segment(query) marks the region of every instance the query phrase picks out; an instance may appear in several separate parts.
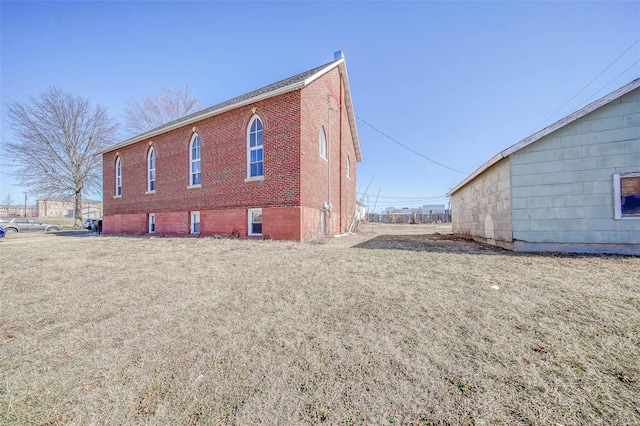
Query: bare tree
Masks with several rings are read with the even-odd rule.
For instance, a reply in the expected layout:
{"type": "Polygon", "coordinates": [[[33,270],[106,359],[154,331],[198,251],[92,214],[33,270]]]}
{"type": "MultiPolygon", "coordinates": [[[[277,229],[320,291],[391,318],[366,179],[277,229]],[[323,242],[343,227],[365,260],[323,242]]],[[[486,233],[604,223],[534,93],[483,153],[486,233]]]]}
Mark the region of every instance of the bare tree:
{"type": "Polygon", "coordinates": [[[16,135],[15,140],[5,144],[8,156],[14,160],[15,164],[13,174],[22,185],[29,188],[35,194],[48,197],[73,194],[76,225],[82,220],[82,191],[100,192],[102,179],[101,159],[96,153],[114,143],[117,126],[104,107],[98,106],[92,107],[87,99],[76,96],[55,87],[24,103],[13,102],[8,104],[7,110],[10,123],[16,135]]]}
{"type": "Polygon", "coordinates": [[[124,112],[125,120],[125,127],[133,134],[142,133],[162,125],[173,120],[183,117],[197,110],[199,106],[197,98],[192,95],[188,84],[184,85],[186,86],[173,89],[163,89],[156,95],[152,97],[145,97],[140,100],[134,99],[130,100],[124,112]]]}
{"type": "Polygon", "coordinates": [[[14,201],[11,195],[11,194],[8,193],[2,200],[2,204],[7,210],[13,205],[14,201]]]}

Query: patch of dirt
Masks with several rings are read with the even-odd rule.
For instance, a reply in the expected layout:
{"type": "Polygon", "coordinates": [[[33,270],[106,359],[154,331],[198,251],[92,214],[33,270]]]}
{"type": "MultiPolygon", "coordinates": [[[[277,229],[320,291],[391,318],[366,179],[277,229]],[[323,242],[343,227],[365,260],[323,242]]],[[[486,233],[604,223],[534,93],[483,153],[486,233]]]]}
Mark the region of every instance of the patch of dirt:
{"type": "Polygon", "coordinates": [[[504,254],[509,251],[489,245],[480,243],[475,241],[469,236],[457,234],[450,234],[430,233],[432,234],[408,235],[381,235],[359,244],[355,245],[354,248],[403,250],[454,253],[481,254],[504,254]]]}

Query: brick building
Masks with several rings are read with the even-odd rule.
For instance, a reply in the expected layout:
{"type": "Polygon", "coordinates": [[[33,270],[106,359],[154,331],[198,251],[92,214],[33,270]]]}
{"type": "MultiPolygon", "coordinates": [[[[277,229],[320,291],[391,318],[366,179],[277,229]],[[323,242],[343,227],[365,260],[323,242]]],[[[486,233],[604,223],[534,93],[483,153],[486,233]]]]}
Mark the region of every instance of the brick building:
{"type": "Polygon", "coordinates": [[[104,196],[103,232],[107,234],[230,235],[309,241],[348,231],[356,220],[356,163],[362,160],[345,61],[339,51],[334,61],[179,119],[120,143],[103,152],[104,196]]]}

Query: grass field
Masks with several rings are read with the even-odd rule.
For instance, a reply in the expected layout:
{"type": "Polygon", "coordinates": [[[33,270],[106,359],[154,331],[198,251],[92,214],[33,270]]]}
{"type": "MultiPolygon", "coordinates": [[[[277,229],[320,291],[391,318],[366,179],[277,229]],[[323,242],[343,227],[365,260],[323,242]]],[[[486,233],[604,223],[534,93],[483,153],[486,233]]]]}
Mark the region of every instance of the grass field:
{"type": "Polygon", "coordinates": [[[394,243],[394,250],[378,235],[447,232],[447,226],[414,225],[368,226],[358,235],[333,239],[323,244],[195,238],[142,238],[11,235],[0,242],[0,424],[97,424],[101,425],[152,424],[342,424],[346,425],[509,424],[640,424],[640,257],[525,255],[485,248],[465,241],[394,243]]]}

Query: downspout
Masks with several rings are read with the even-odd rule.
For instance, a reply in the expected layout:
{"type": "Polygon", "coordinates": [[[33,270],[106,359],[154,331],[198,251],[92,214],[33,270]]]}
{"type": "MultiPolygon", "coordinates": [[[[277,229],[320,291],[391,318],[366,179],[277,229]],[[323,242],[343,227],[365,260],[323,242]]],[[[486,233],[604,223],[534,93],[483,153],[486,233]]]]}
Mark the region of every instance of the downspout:
{"type": "MultiPolygon", "coordinates": [[[[331,128],[330,111],[331,113],[330,99],[331,95],[329,93],[327,96],[328,111],[327,124],[328,128],[327,137],[326,151],[328,167],[328,181],[327,192],[328,190],[327,199],[327,203],[325,207],[327,211],[327,216],[329,220],[331,217],[331,180],[331,163],[330,150],[331,132],[331,128]]],[[[328,221],[328,228],[329,233],[331,232],[330,227],[330,221],[328,221]]]]}
{"type": "Polygon", "coordinates": [[[339,151],[340,159],[339,178],[340,184],[339,188],[340,226],[340,233],[344,232],[343,231],[343,220],[344,216],[343,201],[343,176],[342,174],[343,156],[344,158],[342,145],[343,141],[342,134],[342,124],[343,88],[343,79],[342,73],[339,73],[340,80],[339,81],[340,98],[339,111],[339,151]]]}

